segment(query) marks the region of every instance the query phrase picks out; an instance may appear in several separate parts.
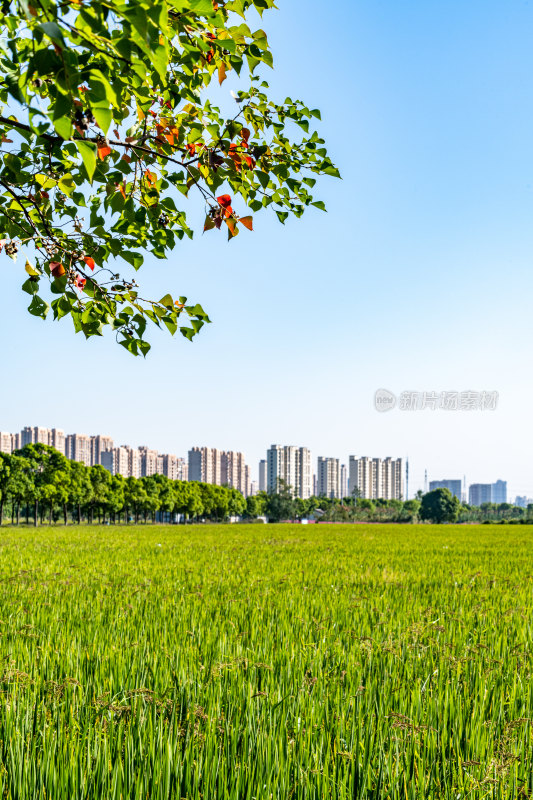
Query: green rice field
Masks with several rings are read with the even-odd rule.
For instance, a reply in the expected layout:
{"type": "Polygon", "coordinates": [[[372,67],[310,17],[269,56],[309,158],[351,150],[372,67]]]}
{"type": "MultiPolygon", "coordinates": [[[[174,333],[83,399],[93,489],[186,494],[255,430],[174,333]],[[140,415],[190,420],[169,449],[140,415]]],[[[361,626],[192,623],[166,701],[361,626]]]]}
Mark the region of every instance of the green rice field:
{"type": "Polygon", "coordinates": [[[408,799],[533,798],[533,614],[533,530],[530,526],[255,525],[59,527],[0,530],[0,797],[16,800],[108,800],[247,800],[323,798],[408,799]]]}

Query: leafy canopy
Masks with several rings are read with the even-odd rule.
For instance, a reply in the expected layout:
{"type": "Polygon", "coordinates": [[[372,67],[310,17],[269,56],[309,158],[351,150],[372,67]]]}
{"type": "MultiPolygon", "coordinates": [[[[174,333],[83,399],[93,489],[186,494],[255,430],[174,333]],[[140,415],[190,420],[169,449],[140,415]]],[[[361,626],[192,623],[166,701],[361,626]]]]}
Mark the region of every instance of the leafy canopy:
{"type": "Polygon", "coordinates": [[[146,354],[150,346],[144,335],[149,322],[191,339],[209,319],[201,306],[167,294],[158,301],[144,297],[121,260],[138,270],[147,251],[164,260],[183,236],[193,237],[183,206],[190,196],[205,207],[204,231],[226,230],[230,240],[244,228],[253,231],[253,213],[271,206],[283,223],[290,213],[300,216],[309,205],[325,208],[310,195],[318,174],[338,175],[317,132],[310,132],[309,123],[319,112],[289,98],[279,105],[268,98],[268,84],[254,71],[273,62],[265,31],[251,30],[246,21],[252,13],[275,7],[272,0],[4,0],[0,13],[0,247],[14,259],[21,246],[26,252],[23,290],[31,295],[30,314],[45,318],[51,307],[41,295],[49,281],[54,319],[70,315],[76,330],[92,337],[109,325],[129,352],[146,354]],[[222,84],[231,70],[245,81],[245,88],[235,94],[234,115],[225,115],[213,104],[210,83],[222,84]]]}

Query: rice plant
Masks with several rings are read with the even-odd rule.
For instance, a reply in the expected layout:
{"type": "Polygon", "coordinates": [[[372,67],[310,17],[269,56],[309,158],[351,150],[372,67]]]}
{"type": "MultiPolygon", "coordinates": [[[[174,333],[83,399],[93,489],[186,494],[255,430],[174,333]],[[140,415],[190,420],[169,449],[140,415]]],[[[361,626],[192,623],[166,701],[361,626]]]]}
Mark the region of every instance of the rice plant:
{"type": "Polygon", "coordinates": [[[0,531],[0,796],[14,800],[162,799],[213,800],[360,798],[371,799],[533,798],[533,710],[532,643],[533,529],[528,526],[219,525],[128,528],[97,526],[0,531]]]}

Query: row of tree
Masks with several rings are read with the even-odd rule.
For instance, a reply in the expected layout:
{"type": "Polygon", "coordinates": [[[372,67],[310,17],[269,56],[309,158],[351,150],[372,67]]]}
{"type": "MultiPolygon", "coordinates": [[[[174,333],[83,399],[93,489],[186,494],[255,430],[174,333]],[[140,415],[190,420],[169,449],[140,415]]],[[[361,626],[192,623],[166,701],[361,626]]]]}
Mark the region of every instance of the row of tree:
{"type": "Polygon", "coordinates": [[[477,522],[533,522],[533,505],[524,508],[507,503],[485,503],[478,507],[464,504],[446,488],[439,488],[425,494],[419,491],[414,499],[403,501],[394,499],[388,500],[382,499],[370,500],[354,496],[342,499],[312,498],[308,501],[310,506],[319,507],[322,521],[335,521],[404,522],[458,523],[477,522]]]}
{"type": "Polygon", "coordinates": [[[30,444],[10,455],[0,452],[0,525],[7,513],[18,525],[22,516],[36,525],[46,518],[50,522],[103,522],[175,520],[179,514],[184,520],[204,519],[220,521],[232,516],[253,519],[263,516],[272,521],[314,518],[321,521],[342,522],[394,522],[405,523],[421,521],[436,522],[533,521],[533,505],[525,509],[507,504],[484,504],[478,508],[464,505],[446,489],[440,488],[410,500],[364,499],[355,495],[343,499],[320,497],[304,499],[294,497],[291,487],[281,480],[275,493],[261,492],[246,499],[234,488],[197,482],[173,481],[161,475],[139,478],[113,475],[102,466],[88,466],[70,460],[53,448],[43,444],[30,444]]]}
{"type": "Polygon", "coordinates": [[[70,520],[79,524],[83,521],[91,523],[96,519],[99,523],[155,520],[158,512],[171,518],[178,513],[189,519],[206,518],[221,521],[229,516],[246,514],[247,501],[236,489],[197,482],[173,481],[162,475],[138,478],[113,475],[102,466],[87,467],[82,463],[71,461],[52,447],[42,444],[30,444],[10,455],[0,452],[0,525],[7,510],[13,523],[19,523],[21,515],[36,525],[46,518],[50,523],[62,519],[65,524],[70,520]]]}

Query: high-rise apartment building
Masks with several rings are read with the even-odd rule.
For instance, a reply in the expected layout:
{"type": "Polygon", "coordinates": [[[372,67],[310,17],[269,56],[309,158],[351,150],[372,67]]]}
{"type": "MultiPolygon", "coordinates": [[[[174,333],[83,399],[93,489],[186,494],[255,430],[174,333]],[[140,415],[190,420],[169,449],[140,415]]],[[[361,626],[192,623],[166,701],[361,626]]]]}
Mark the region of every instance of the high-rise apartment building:
{"type": "Polygon", "coordinates": [[[47,445],[51,445],[52,436],[52,432],[50,429],[42,427],[35,427],[27,426],[21,430],[21,448],[28,444],[35,444],[39,443],[47,445]]]}
{"type": "Polygon", "coordinates": [[[102,464],[101,458],[103,453],[107,451],[112,451],[114,448],[114,443],[112,438],[108,436],[97,435],[95,436],[91,436],[91,465],[97,465],[102,464]]]}
{"type": "Polygon", "coordinates": [[[349,463],[349,490],[350,494],[356,493],[359,497],[369,499],[403,499],[403,478],[402,459],[393,459],[389,457],[383,460],[378,458],[360,457],[350,456],[349,463]]]}
{"type": "Polygon", "coordinates": [[[498,504],[507,502],[507,482],[499,480],[491,484],[472,484],[469,488],[469,504],[475,506],[479,506],[483,503],[493,503],[498,504]]]}
{"type": "Polygon", "coordinates": [[[342,464],[340,468],[340,476],[341,490],[340,497],[344,498],[348,497],[348,473],[346,465],[342,464]]]}
{"type": "Polygon", "coordinates": [[[166,454],[159,457],[160,465],[160,472],[171,480],[175,480],[186,481],[188,478],[188,466],[185,460],[174,455],[166,454]]]}
{"type": "Polygon", "coordinates": [[[78,434],[70,434],[66,437],[65,450],[65,456],[71,460],[81,462],[87,466],[91,466],[91,437],[84,434],[78,434]]]}
{"type": "Polygon", "coordinates": [[[193,447],[188,454],[188,462],[189,480],[221,485],[221,452],[216,449],[204,447],[193,447]]]}
{"type": "Polygon", "coordinates": [[[339,459],[333,458],[318,457],[317,464],[317,496],[322,497],[335,498],[339,498],[341,495],[340,464],[339,459]]]}
{"type": "Polygon", "coordinates": [[[226,485],[236,489],[241,492],[246,498],[249,493],[249,470],[246,465],[243,453],[231,451],[225,451],[221,453],[221,477],[220,481],[221,485],[226,485]]]}
{"type": "Polygon", "coordinates": [[[469,488],[469,505],[474,506],[479,506],[485,503],[492,503],[492,484],[472,484],[469,488]]]}
{"type": "Polygon", "coordinates": [[[128,477],[134,477],[136,478],[141,477],[141,457],[140,452],[137,448],[126,447],[128,454],[128,477]]]}
{"type": "Polygon", "coordinates": [[[49,443],[54,448],[63,455],[66,455],[66,436],[64,431],[60,429],[52,428],[50,432],[49,443]]]}
{"type": "Polygon", "coordinates": [[[130,477],[129,464],[129,448],[124,446],[123,446],[101,451],[100,456],[100,464],[114,475],[121,475],[125,478],[130,477]]]}
{"type": "Polygon", "coordinates": [[[11,454],[13,451],[13,441],[12,434],[7,432],[0,432],[0,452],[11,454]]]}
{"type": "Polygon", "coordinates": [[[304,499],[311,497],[312,487],[311,455],[309,449],[302,447],[272,445],[267,452],[267,491],[272,492],[277,491],[280,479],[291,487],[294,495],[304,499]]]}
{"type": "Polygon", "coordinates": [[[507,482],[502,480],[498,480],[492,484],[492,502],[498,504],[507,502],[507,482]]]}
{"type": "Polygon", "coordinates": [[[158,461],[159,455],[156,450],[150,449],[145,446],[139,447],[140,467],[140,477],[148,477],[159,473],[160,471],[158,461]]]}
{"type": "Polygon", "coordinates": [[[267,491],[267,460],[260,460],[259,465],[259,491],[267,491]]]}
{"type": "Polygon", "coordinates": [[[462,498],[462,481],[460,480],[450,479],[452,480],[438,480],[430,481],[429,486],[429,491],[432,491],[438,488],[446,488],[450,491],[452,495],[456,496],[461,502],[462,498]]]}

